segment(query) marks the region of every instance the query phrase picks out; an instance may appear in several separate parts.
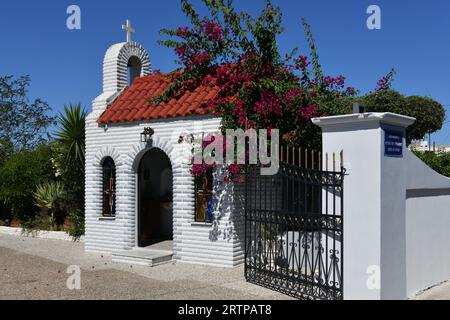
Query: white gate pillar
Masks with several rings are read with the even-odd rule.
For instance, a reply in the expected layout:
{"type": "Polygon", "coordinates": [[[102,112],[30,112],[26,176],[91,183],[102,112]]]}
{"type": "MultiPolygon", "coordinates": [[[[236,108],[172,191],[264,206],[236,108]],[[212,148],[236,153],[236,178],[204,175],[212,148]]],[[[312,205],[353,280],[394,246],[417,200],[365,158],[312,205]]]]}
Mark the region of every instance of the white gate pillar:
{"type": "Polygon", "coordinates": [[[405,128],[414,123],[415,118],[389,113],[362,113],[313,119],[313,123],[322,128],[323,136],[323,154],[344,151],[344,166],[347,170],[344,183],[344,299],[406,299],[406,246],[405,217],[406,171],[402,158],[405,153],[405,128]]]}

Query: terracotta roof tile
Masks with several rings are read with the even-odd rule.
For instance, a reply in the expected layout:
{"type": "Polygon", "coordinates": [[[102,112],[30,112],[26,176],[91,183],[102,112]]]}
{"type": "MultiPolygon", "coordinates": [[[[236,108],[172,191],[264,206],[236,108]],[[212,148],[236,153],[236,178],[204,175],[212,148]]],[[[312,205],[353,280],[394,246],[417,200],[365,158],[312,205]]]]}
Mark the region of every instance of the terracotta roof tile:
{"type": "Polygon", "coordinates": [[[173,81],[170,75],[159,74],[161,75],[151,75],[137,78],[130,87],[126,88],[122,94],[105,110],[98,120],[99,123],[113,123],[130,122],[144,120],[148,120],[206,114],[203,105],[216,96],[218,89],[207,86],[200,86],[193,90],[187,92],[177,99],[172,99],[166,103],[162,103],[157,106],[151,106],[148,101],[159,97],[173,81]]]}

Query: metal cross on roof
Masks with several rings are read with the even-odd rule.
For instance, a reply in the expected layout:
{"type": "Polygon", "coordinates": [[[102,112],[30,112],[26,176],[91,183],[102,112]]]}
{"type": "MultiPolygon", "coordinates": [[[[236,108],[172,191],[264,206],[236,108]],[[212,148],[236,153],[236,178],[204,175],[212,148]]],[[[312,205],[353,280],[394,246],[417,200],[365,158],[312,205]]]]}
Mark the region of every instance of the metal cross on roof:
{"type": "Polygon", "coordinates": [[[130,20],[126,20],[126,25],[122,25],[122,29],[127,31],[127,42],[131,42],[131,36],[134,32],[135,34],[135,29],[132,28],[130,20]]]}

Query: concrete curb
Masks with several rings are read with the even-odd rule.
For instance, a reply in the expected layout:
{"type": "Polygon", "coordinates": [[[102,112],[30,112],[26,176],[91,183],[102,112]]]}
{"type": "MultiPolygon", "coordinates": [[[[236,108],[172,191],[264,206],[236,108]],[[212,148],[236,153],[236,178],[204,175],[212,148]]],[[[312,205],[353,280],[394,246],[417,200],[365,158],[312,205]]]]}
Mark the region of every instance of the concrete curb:
{"type": "MultiPolygon", "coordinates": [[[[62,231],[35,231],[28,233],[24,232],[22,228],[4,227],[0,226],[0,234],[11,235],[16,236],[47,239],[60,240],[69,241],[73,241],[73,238],[66,233],[62,231]]],[[[84,242],[84,235],[79,240],[80,242],[84,242]]]]}

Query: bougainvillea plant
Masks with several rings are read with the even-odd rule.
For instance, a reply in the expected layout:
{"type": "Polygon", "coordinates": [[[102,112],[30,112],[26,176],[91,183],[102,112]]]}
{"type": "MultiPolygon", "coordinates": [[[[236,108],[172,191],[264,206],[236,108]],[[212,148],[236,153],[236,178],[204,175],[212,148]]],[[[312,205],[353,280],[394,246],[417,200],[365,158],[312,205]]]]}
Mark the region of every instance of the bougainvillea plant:
{"type": "Polygon", "coordinates": [[[379,80],[375,89],[375,93],[377,93],[391,89],[393,80],[393,78],[396,72],[394,68],[392,68],[390,72],[379,80]]]}
{"type": "MultiPolygon", "coordinates": [[[[182,0],[183,11],[190,20],[190,26],[170,30],[164,29],[160,33],[169,38],[159,43],[175,50],[180,68],[175,74],[176,80],[154,103],[159,103],[181,95],[187,90],[201,85],[215,87],[219,92],[216,98],[209,101],[205,106],[211,113],[222,118],[221,128],[223,133],[227,129],[273,129],[278,129],[284,143],[309,148],[319,148],[321,141],[319,129],[310,122],[312,117],[337,114],[343,104],[358,93],[355,89],[345,85],[345,76],[324,76],[317,53],[317,48],[308,23],[302,20],[309,45],[309,54],[298,54],[297,48],[285,56],[280,53],[277,43],[277,38],[283,31],[281,10],[268,0],[259,16],[255,18],[244,12],[236,12],[231,0],[202,0],[209,12],[208,17],[200,17],[188,0],[182,0]]],[[[191,170],[194,175],[202,175],[208,166],[195,163],[191,170]]],[[[239,167],[236,163],[228,164],[229,176],[237,175],[239,167]]]]}
{"type": "MultiPolygon", "coordinates": [[[[234,147],[221,134],[215,133],[204,134],[206,133],[195,134],[189,133],[191,134],[181,134],[178,141],[179,144],[186,144],[191,150],[192,158],[187,160],[192,164],[190,171],[195,177],[204,177],[208,175],[208,173],[219,165],[221,165],[224,170],[222,170],[222,175],[225,182],[228,182],[232,180],[236,182],[242,182],[245,166],[236,163],[236,162],[223,165],[225,161],[218,163],[214,160],[214,151],[207,155],[208,147],[215,150],[217,145],[222,146],[221,151],[225,154],[231,151],[234,147]],[[213,142],[216,146],[212,146],[213,142]]],[[[235,149],[234,154],[236,155],[239,153],[235,149]]]]}

